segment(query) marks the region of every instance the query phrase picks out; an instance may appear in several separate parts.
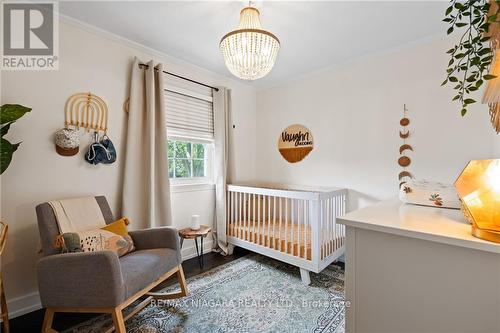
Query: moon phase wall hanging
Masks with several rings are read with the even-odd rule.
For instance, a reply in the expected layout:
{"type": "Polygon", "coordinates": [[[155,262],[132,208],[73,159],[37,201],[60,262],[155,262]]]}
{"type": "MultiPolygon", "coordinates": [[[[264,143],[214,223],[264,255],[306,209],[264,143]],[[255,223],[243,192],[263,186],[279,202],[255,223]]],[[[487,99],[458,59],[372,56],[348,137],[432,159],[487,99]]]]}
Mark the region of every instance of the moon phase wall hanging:
{"type": "Polygon", "coordinates": [[[313,149],[313,137],[309,129],[302,125],[295,124],[290,126],[289,126],[282,131],[278,140],[278,149],[280,153],[284,159],[291,163],[295,163],[300,161],[304,159],[313,149]]]}
{"type": "Polygon", "coordinates": [[[406,104],[404,104],[403,113],[403,117],[400,121],[401,128],[399,132],[399,137],[403,140],[403,144],[399,148],[399,152],[401,156],[400,156],[398,160],[398,164],[404,169],[398,174],[399,185],[400,189],[408,180],[413,178],[413,174],[405,169],[412,163],[410,157],[406,156],[408,151],[413,151],[413,147],[411,145],[407,144],[407,140],[410,136],[410,132],[408,127],[410,124],[410,120],[407,116],[407,111],[406,104]]]}

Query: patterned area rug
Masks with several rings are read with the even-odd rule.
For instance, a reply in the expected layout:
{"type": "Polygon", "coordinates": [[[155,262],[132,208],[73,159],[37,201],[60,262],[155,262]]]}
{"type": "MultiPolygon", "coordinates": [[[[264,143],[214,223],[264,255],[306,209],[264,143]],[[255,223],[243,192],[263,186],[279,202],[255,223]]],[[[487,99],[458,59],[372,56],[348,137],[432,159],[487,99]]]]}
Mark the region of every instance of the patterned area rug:
{"type": "MultiPolygon", "coordinates": [[[[249,255],[191,278],[187,280],[189,295],[182,299],[167,301],[160,301],[147,307],[126,322],[127,333],[204,332],[333,332],[337,333],[344,332],[344,275],[340,267],[331,265],[319,274],[311,273],[311,286],[304,286],[301,281],[298,268],[260,255],[249,255]]],[[[64,332],[67,333],[92,333],[103,332],[112,325],[110,316],[102,315],[64,332]]],[[[170,292],[175,291],[178,287],[174,286],[164,290],[170,292]]]]}

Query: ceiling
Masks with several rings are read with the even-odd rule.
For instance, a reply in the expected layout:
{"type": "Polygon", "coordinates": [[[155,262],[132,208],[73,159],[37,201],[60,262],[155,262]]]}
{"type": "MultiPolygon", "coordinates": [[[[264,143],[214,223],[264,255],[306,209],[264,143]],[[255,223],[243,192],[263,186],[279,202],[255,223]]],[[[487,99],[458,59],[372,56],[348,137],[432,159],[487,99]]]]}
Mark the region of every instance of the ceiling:
{"type": "MultiPolygon", "coordinates": [[[[445,26],[441,21],[448,2],[444,1],[342,1],[261,1],[256,3],[261,11],[261,19],[263,27],[277,35],[281,42],[281,49],[276,65],[268,76],[248,83],[257,87],[268,87],[301,75],[348,61],[355,58],[389,49],[415,40],[442,33],[444,37],[445,26]]],[[[87,23],[220,74],[231,76],[225,66],[218,49],[220,38],[238,25],[239,11],[246,4],[242,1],[171,1],[165,2],[151,1],[73,1],[60,3],[61,13],[87,23]]]]}

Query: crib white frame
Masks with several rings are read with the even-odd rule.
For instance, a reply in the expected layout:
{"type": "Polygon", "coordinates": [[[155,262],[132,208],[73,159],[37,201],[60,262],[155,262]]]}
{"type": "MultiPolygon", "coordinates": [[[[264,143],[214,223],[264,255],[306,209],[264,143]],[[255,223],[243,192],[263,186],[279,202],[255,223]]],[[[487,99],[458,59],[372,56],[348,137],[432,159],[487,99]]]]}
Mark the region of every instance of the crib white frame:
{"type": "MultiPolygon", "coordinates": [[[[345,229],[343,225],[337,224],[337,217],[345,214],[347,190],[339,188],[301,188],[272,184],[261,185],[232,184],[227,186],[227,213],[226,224],[227,240],[230,245],[241,247],[252,251],[290,264],[299,267],[303,284],[310,285],[309,271],[319,273],[343,254],[345,246],[345,229]],[[237,220],[233,217],[243,216],[249,212],[241,212],[246,209],[239,204],[235,207],[236,203],[241,202],[241,197],[246,198],[252,197],[259,200],[254,208],[254,217],[257,208],[257,216],[261,216],[262,208],[260,204],[260,198],[275,198],[291,202],[301,200],[304,204],[307,219],[303,221],[304,225],[310,225],[311,231],[311,260],[307,259],[307,249],[304,250],[305,254],[301,257],[281,251],[281,244],[278,250],[270,247],[268,242],[267,246],[230,235],[229,230],[229,224],[237,220]]],[[[278,221],[273,218],[273,227],[278,221]]],[[[271,199],[269,199],[268,209],[271,210],[270,205],[271,199]]],[[[308,240],[303,240],[305,246],[308,240]]],[[[300,243],[298,247],[300,256],[300,243]]],[[[276,210],[276,205],[272,208],[276,210]]],[[[300,217],[297,222],[300,223],[300,217]]],[[[285,245],[287,241],[285,236],[285,245]]]]}

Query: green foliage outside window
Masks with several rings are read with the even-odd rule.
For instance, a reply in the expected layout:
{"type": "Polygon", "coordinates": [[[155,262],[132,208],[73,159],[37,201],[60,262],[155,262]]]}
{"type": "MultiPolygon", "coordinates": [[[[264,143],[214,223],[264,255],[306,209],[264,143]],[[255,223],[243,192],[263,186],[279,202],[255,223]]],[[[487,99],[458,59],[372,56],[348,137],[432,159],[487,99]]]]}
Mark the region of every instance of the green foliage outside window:
{"type": "Polygon", "coordinates": [[[172,178],[191,178],[206,177],[206,148],[204,144],[186,141],[169,140],[168,147],[169,177],[172,178]]]}

